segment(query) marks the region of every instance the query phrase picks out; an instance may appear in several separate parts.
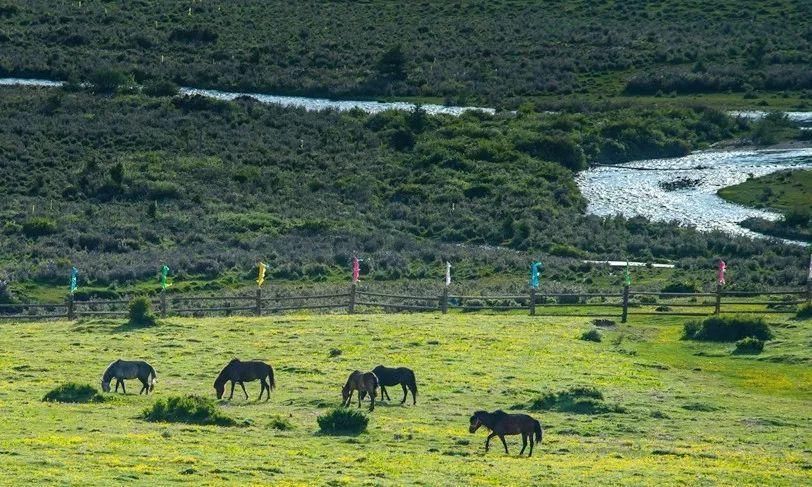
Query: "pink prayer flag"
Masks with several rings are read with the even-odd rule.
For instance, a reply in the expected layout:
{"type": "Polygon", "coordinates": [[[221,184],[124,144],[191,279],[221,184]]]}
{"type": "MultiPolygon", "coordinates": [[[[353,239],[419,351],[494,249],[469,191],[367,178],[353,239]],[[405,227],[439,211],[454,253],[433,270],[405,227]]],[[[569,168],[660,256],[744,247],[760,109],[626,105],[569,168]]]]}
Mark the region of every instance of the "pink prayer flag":
{"type": "Polygon", "coordinates": [[[717,277],[718,284],[723,285],[725,284],[725,277],[726,265],[724,261],[722,260],[721,259],[718,266],[717,277]]]}
{"type": "Polygon", "coordinates": [[[352,282],[356,284],[359,280],[360,272],[360,262],[358,258],[354,256],[352,262],[352,282]]]}

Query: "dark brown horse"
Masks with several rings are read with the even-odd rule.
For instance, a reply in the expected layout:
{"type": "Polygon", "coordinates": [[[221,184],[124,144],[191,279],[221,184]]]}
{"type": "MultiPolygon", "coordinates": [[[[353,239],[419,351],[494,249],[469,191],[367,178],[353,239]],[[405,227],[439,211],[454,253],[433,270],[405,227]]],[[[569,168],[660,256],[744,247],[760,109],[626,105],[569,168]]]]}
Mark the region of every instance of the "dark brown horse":
{"type": "Polygon", "coordinates": [[[371,400],[370,412],[374,410],[376,394],[379,383],[377,376],[371,372],[363,373],[355,369],[349,376],[342,390],[342,406],[348,406],[351,400],[354,391],[358,390],[358,407],[361,407],[362,400],[368,393],[371,400]]]}
{"type": "Polygon", "coordinates": [[[373,369],[373,373],[377,376],[381,389],[381,399],[391,400],[385,387],[388,386],[394,386],[400,384],[402,388],[404,396],[400,403],[404,405],[410,390],[413,398],[413,404],[416,404],[416,400],[417,388],[415,374],[411,369],[404,367],[391,368],[380,365],[373,369]]]}
{"type": "Polygon", "coordinates": [[[535,441],[542,442],[542,429],[540,423],[528,415],[522,414],[508,414],[501,410],[497,410],[492,413],[484,411],[477,411],[470,417],[470,433],[474,433],[480,426],[484,426],[491,431],[486,440],[485,447],[486,453],[489,448],[489,442],[493,436],[498,436],[502,442],[507,455],[508,449],[504,437],[506,435],[522,435],[523,446],[519,455],[522,455],[527,445],[528,437],[530,442],[530,448],[528,457],[532,456],[535,435],[535,441]]]}
{"type": "Polygon", "coordinates": [[[214,387],[217,395],[217,399],[221,399],[224,393],[226,382],[231,382],[230,401],[233,397],[235,382],[240,385],[247,400],[248,396],[244,384],[245,381],[261,380],[261,391],[258,400],[262,399],[263,392],[267,391],[266,402],[270,397],[270,391],[275,388],[275,382],[273,368],[269,365],[260,361],[249,361],[243,362],[235,358],[230,361],[222,370],[217,377],[214,383],[214,387]]]}

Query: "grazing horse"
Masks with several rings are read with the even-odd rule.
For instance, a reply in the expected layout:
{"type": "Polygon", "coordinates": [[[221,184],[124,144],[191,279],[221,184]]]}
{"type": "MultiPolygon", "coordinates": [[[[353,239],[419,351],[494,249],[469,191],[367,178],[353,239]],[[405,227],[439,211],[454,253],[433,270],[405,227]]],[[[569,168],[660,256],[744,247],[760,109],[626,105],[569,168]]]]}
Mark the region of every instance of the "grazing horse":
{"type": "Polygon", "coordinates": [[[410,369],[405,367],[401,367],[391,368],[380,365],[373,369],[373,373],[377,376],[381,387],[381,399],[391,400],[385,388],[387,386],[394,386],[400,384],[402,388],[404,396],[400,403],[404,405],[410,390],[413,398],[413,404],[416,404],[417,385],[414,372],[410,369]]]}
{"type": "Polygon", "coordinates": [[[274,372],[272,366],[260,361],[249,361],[243,362],[238,359],[234,358],[221,370],[214,383],[217,399],[221,399],[224,394],[225,386],[226,382],[231,382],[230,401],[233,397],[235,382],[240,385],[245,395],[246,400],[249,397],[243,383],[247,381],[261,380],[261,391],[258,400],[261,400],[263,393],[267,391],[266,402],[270,397],[270,391],[275,388],[274,372]]]}
{"type": "Polygon", "coordinates": [[[132,379],[136,378],[140,380],[142,384],[142,388],[138,394],[148,393],[154,390],[154,384],[157,380],[157,375],[154,368],[145,361],[126,361],[119,359],[110,364],[104,372],[101,381],[101,387],[104,392],[110,392],[111,388],[110,383],[114,377],[116,380],[115,391],[117,392],[120,384],[125,395],[126,389],[124,383],[124,379],[132,379]]]}
{"type": "Polygon", "coordinates": [[[530,448],[528,457],[532,456],[535,435],[535,441],[542,442],[542,429],[540,423],[528,415],[522,414],[508,414],[501,410],[497,410],[492,413],[484,411],[477,411],[471,416],[469,429],[470,433],[474,433],[480,426],[484,426],[491,431],[486,440],[485,447],[486,453],[489,448],[489,442],[493,436],[499,436],[504,446],[506,454],[509,452],[504,438],[505,435],[522,435],[523,446],[519,455],[522,455],[527,445],[528,437],[530,441],[530,448]]]}
{"type": "Polygon", "coordinates": [[[355,369],[349,376],[342,390],[342,406],[348,406],[352,398],[353,391],[358,391],[358,407],[361,407],[362,398],[368,393],[371,399],[370,411],[374,410],[376,394],[379,383],[378,377],[374,373],[370,372],[363,373],[355,369]]]}

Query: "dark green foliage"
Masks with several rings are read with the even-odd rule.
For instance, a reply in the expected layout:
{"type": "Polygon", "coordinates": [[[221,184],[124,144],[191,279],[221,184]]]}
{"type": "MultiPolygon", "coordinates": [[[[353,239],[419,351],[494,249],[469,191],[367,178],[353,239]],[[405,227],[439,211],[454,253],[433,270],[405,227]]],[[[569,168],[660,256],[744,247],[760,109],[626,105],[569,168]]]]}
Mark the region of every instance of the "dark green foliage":
{"type": "Polygon", "coordinates": [[[97,389],[88,385],[73,383],[67,383],[61,385],[50,391],[43,397],[43,401],[50,402],[75,403],[83,403],[102,402],[104,399],[97,389]]]}
{"type": "Polygon", "coordinates": [[[618,405],[611,405],[604,402],[603,394],[598,390],[593,387],[573,387],[556,393],[552,392],[544,393],[538,398],[532,401],[528,407],[532,410],[548,410],[578,414],[589,414],[622,413],[626,410],[618,405]]]}
{"type": "Polygon", "coordinates": [[[286,418],[279,416],[275,416],[271,418],[267,428],[281,431],[285,431],[294,429],[293,424],[286,418]]]}
{"type": "Polygon", "coordinates": [[[151,81],[144,85],[143,90],[144,94],[156,97],[168,97],[177,95],[179,88],[176,84],[168,80],[154,80],[156,81],[151,81]]]}
{"type": "Polygon", "coordinates": [[[237,424],[235,420],[226,416],[219,411],[214,401],[208,398],[192,395],[186,396],[173,396],[157,400],[152,406],[144,410],[141,416],[144,420],[152,422],[187,423],[192,424],[226,426],[233,426],[237,424]]]}
{"type": "Polygon", "coordinates": [[[227,2],[56,2],[43,0],[5,2],[1,7],[0,73],[47,76],[62,79],[74,75],[85,80],[100,67],[131,72],[140,82],[167,78],[186,86],[343,97],[400,95],[445,97],[456,103],[473,100],[517,106],[523,98],[536,95],[616,95],[624,87],[631,94],[722,92],[753,93],[757,90],[811,89],[808,2],[773,2],[721,0],[706,4],[682,0],[663,2],[598,2],[583,0],[553,3],[528,0],[509,1],[436,2],[288,2],[279,0],[227,2]]]}
{"type": "Polygon", "coordinates": [[[127,74],[117,70],[109,68],[103,68],[93,72],[89,78],[90,82],[97,93],[112,93],[118,90],[122,86],[127,84],[129,80],[127,74]]]}
{"type": "Polygon", "coordinates": [[[692,282],[675,282],[665,285],[660,291],[664,293],[696,293],[700,291],[696,283],[692,282]]]}
{"type": "Polygon", "coordinates": [[[357,434],[365,431],[369,421],[367,416],[363,413],[354,409],[342,408],[335,408],[323,415],[317,416],[317,421],[321,431],[326,434],[336,435],[349,434],[357,434]]]}
{"type": "Polygon", "coordinates": [[[756,122],[752,137],[755,143],[761,145],[769,145],[777,143],[778,141],[796,136],[799,130],[795,124],[789,120],[786,114],[777,112],[768,114],[764,117],[756,122]]]}
{"type": "Polygon", "coordinates": [[[599,330],[594,328],[584,332],[580,337],[581,340],[588,341],[597,342],[601,342],[602,338],[599,330]]]}
{"type": "Polygon", "coordinates": [[[805,305],[800,306],[796,314],[796,318],[800,320],[805,320],[812,319],[812,305],[808,304],[803,304],[805,305]]]}
{"type": "Polygon", "coordinates": [[[34,238],[51,234],[57,232],[57,227],[56,222],[46,217],[34,217],[24,222],[22,226],[22,233],[28,237],[34,238]]]}
{"type": "Polygon", "coordinates": [[[729,342],[736,341],[748,337],[754,337],[764,341],[773,338],[773,333],[764,318],[743,316],[713,316],[700,321],[691,321],[684,324],[683,339],[706,341],[729,342]]]}
{"type": "Polygon", "coordinates": [[[739,340],[735,343],[735,348],[732,353],[735,354],[758,354],[762,352],[764,347],[765,342],[764,341],[754,337],[747,337],[739,340]]]}
{"type": "Polygon", "coordinates": [[[146,327],[156,325],[156,319],[152,312],[152,305],[150,301],[147,297],[136,297],[131,300],[129,304],[129,325],[136,327],[146,327]]]}

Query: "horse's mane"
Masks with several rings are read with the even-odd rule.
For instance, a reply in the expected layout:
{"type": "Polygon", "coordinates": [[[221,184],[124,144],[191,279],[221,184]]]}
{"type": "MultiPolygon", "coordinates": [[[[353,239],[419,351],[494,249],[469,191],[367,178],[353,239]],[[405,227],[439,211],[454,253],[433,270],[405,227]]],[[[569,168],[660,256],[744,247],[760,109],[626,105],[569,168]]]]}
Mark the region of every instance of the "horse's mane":
{"type": "Polygon", "coordinates": [[[498,420],[502,419],[509,415],[500,409],[494,411],[494,412],[490,414],[498,420]]]}
{"type": "Polygon", "coordinates": [[[113,366],[122,361],[120,360],[122,359],[117,359],[109,364],[108,366],[105,370],[103,374],[102,379],[104,381],[108,381],[112,378],[113,372],[112,373],[113,366]]]}

